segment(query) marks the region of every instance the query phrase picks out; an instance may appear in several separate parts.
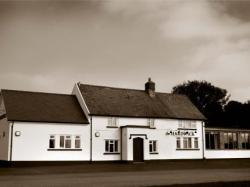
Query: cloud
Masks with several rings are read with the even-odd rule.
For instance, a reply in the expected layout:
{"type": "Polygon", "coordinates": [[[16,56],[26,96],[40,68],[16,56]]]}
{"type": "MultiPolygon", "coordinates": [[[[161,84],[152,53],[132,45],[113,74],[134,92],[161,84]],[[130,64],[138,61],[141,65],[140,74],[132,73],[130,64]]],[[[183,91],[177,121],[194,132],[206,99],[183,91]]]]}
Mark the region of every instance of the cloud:
{"type": "Polygon", "coordinates": [[[169,92],[173,86],[186,80],[197,79],[210,81],[216,85],[227,89],[232,95],[232,99],[239,99],[243,101],[248,99],[250,74],[246,71],[250,68],[250,33],[249,13],[241,18],[242,6],[246,12],[250,12],[245,7],[250,6],[242,2],[231,5],[228,1],[196,0],[116,0],[100,1],[96,0],[86,1],[41,1],[37,2],[0,2],[0,42],[0,84],[1,88],[23,89],[43,91],[66,92],[72,88],[73,82],[81,81],[86,83],[121,87],[138,88],[143,89],[143,83],[150,75],[157,84],[157,90],[163,92],[169,92]],[[236,4],[241,6],[234,12],[236,4]]]}
{"type": "Polygon", "coordinates": [[[239,35],[249,35],[250,29],[250,24],[245,23],[241,20],[231,16],[226,13],[225,9],[224,4],[218,1],[192,0],[185,1],[181,0],[172,1],[158,0],[128,0],[124,1],[122,0],[120,1],[108,1],[103,4],[104,8],[111,13],[117,13],[121,14],[125,17],[131,17],[129,18],[158,22],[159,29],[161,30],[165,37],[169,38],[178,39],[201,39],[233,37],[237,37],[239,35]]]}
{"type": "Polygon", "coordinates": [[[250,22],[245,20],[240,19],[230,15],[224,2],[216,1],[195,0],[183,1],[166,1],[158,0],[154,1],[150,0],[132,0],[130,1],[110,1],[103,7],[109,12],[113,14],[120,14],[127,19],[150,23],[156,26],[162,36],[162,40],[167,44],[169,42],[174,43],[180,48],[180,54],[175,56],[175,60],[176,66],[185,67],[184,69],[179,68],[179,72],[175,73],[182,75],[182,79],[198,79],[210,81],[222,87],[227,89],[232,93],[232,97],[236,99],[249,99],[244,92],[248,93],[247,85],[250,85],[248,69],[250,69],[250,40],[248,39],[250,35],[250,22]]]}

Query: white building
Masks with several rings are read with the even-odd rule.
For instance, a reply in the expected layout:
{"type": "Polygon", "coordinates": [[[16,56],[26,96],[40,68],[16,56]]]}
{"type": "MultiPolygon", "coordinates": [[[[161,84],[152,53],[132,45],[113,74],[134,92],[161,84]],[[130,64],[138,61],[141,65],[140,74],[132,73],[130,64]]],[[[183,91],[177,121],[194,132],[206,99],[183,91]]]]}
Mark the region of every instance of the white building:
{"type": "Polygon", "coordinates": [[[89,123],[82,110],[75,96],[71,95],[54,94],[5,90],[2,90],[1,92],[2,102],[1,100],[2,116],[0,113],[0,160],[5,161],[10,161],[14,162],[21,161],[69,161],[76,160],[83,161],[88,161],[90,157],[90,128],[89,123]]]}
{"type": "MultiPolygon", "coordinates": [[[[227,139],[220,140],[220,144],[224,143],[225,147],[220,149],[215,149],[216,142],[211,129],[204,130],[204,122],[205,118],[191,102],[186,96],[155,92],[155,83],[150,80],[145,85],[145,90],[124,89],[81,84],[75,84],[71,95],[41,93],[5,90],[1,90],[0,101],[0,160],[5,161],[17,162],[24,161],[130,161],[137,162],[155,160],[182,159],[243,158],[250,158],[249,137],[250,132],[245,130],[237,131],[237,138],[243,136],[239,133],[244,133],[244,141],[237,142],[240,146],[234,146],[231,150],[231,134],[227,135],[227,139]],[[205,144],[205,138],[209,139],[205,144]]],[[[223,133],[227,133],[229,129],[212,129],[223,133]]],[[[232,138],[235,144],[235,135],[232,134],[232,138]]]]}
{"type": "Polygon", "coordinates": [[[145,85],[145,90],[138,90],[114,88],[80,84],[76,84],[73,90],[73,94],[77,96],[79,102],[90,119],[91,133],[92,138],[91,147],[92,152],[90,160],[94,161],[111,160],[136,161],[166,159],[202,159],[204,155],[203,140],[204,140],[203,129],[203,123],[204,117],[189,100],[186,96],[161,93],[155,92],[155,84],[150,80],[145,85]]]}

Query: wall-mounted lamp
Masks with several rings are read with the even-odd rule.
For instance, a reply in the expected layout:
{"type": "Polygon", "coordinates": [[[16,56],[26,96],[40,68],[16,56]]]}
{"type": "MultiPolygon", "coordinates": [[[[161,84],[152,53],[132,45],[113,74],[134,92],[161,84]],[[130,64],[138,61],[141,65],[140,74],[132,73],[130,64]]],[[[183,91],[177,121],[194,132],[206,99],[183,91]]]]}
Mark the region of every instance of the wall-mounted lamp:
{"type": "Polygon", "coordinates": [[[100,137],[100,132],[96,132],[95,135],[95,137],[100,137]]]}
{"type": "Polygon", "coordinates": [[[21,132],[19,131],[15,131],[15,136],[21,136],[21,132]]]}

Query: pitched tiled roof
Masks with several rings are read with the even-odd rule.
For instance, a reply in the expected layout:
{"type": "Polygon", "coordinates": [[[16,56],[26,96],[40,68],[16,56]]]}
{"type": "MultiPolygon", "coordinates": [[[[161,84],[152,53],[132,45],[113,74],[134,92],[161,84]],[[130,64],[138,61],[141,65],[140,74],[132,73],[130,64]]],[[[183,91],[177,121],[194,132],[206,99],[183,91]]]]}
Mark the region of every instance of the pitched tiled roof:
{"type": "Polygon", "coordinates": [[[138,117],[157,118],[163,118],[186,119],[191,119],[204,120],[205,118],[194,105],[193,105],[186,95],[179,95],[163,93],[155,93],[155,97],[151,97],[143,90],[124,89],[99,86],[88,85],[84,84],[79,84],[79,88],[89,110],[91,115],[110,116],[138,117]]]}
{"type": "Polygon", "coordinates": [[[46,93],[34,92],[18,91],[12,90],[3,90],[1,91],[6,111],[6,115],[9,121],[27,121],[38,122],[73,123],[89,123],[81,108],[75,96],[71,95],[59,94],[46,93]]]}

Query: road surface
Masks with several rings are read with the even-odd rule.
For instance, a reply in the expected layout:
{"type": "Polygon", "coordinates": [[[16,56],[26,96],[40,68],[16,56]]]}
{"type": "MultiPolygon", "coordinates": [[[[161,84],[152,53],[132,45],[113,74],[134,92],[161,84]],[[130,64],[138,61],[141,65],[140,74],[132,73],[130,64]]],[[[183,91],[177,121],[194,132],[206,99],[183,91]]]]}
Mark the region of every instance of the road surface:
{"type": "Polygon", "coordinates": [[[76,186],[105,187],[110,187],[145,186],[178,184],[201,183],[207,182],[230,181],[250,181],[250,168],[243,168],[241,169],[196,169],[174,170],[146,171],[107,172],[103,172],[79,173],[81,172],[74,173],[70,173],[44,174],[46,173],[38,174],[34,174],[4,175],[0,175],[0,186],[3,187],[7,186],[10,187],[22,187],[37,186],[42,187],[49,186],[58,187],[56,186],[64,187],[68,186],[72,187],[76,186]]]}

